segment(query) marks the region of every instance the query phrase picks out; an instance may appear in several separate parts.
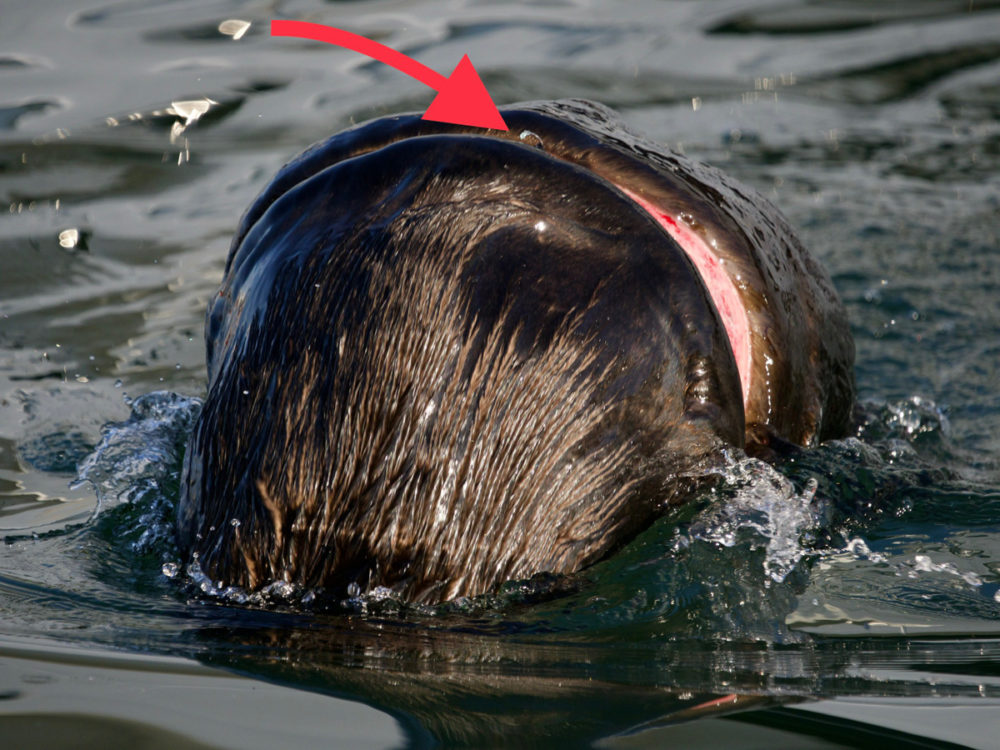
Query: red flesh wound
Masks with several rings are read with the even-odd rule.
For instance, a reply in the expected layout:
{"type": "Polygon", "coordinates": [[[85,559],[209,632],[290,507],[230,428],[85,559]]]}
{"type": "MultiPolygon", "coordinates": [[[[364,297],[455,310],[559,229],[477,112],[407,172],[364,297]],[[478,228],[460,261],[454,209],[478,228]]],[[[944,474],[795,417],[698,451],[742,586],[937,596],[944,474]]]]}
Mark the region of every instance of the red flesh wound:
{"type": "Polygon", "coordinates": [[[717,256],[703,238],[689,227],[633,192],[619,185],[619,189],[650,215],[677,243],[684,251],[695,266],[712,299],[726,330],[740,376],[743,400],[746,405],[750,390],[751,370],[751,355],[750,334],[748,317],[736,286],[724,266],[724,261],[717,256]]]}

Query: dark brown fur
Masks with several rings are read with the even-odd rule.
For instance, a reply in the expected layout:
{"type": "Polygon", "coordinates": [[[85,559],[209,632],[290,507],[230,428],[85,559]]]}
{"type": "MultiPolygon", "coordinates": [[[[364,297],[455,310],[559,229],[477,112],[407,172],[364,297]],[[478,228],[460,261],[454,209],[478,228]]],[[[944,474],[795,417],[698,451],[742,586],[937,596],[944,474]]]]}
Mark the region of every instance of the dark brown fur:
{"type": "MultiPolygon", "coordinates": [[[[463,592],[488,590],[499,581],[527,576],[539,570],[568,572],[603,549],[603,541],[587,537],[596,527],[615,533],[614,512],[627,489],[618,473],[629,446],[597,445],[584,452],[582,445],[612,407],[592,397],[594,353],[560,329],[539,355],[524,359],[517,354],[514,337],[501,339],[502,326],[491,329],[480,351],[464,333],[454,274],[437,263],[404,263],[392,272],[374,268],[376,312],[357,333],[365,345],[352,347],[339,337],[335,364],[309,348],[259,378],[276,377],[276,401],[271,407],[280,418],[268,442],[256,485],[270,523],[233,527],[233,582],[251,588],[275,580],[325,581],[351,570],[363,587],[378,584],[391,586],[408,579],[412,599],[449,599],[463,592]],[[491,497],[489,514],[476,500],[491,497]],[[337,462],[317,461],[317,456],[340,456],[337,462]],[[534,544],[542,535],[552,546],[534,544]],[[605,503],[587,502],[600,493],[605,503]]],[[[309,317],[321,326],[322,308],[309,317]]]]}
{"type": "MultiPolygon", "coordinates": [[[[786,291],[777,319],[759,324],[755,368],[770,360],[760,388],[790,387],[789,399],[805,396],[820,406],[794,413],[779,407],[770,389],[754,393],[750,408],[759,418],[747,425],[733,356],[711,300],[685,255],[639,210],[602,179],[601,150],[577,151],[546,131],[552,155],[482,137],[412,139],[380,133],[381,122],[356,131],[377,145],[357,144],[352,130],[288,166],[250,210],[236,238],[221,292],[209,310],[209,394],[187,455],[178,524],[182,544],[214,580],[251,589],[279,580],[328,589],[338,597],[351,582],[365,589],[386,585],[409,600],[434,601],[492,590],[505,580],[578,570],[616,549],[684,493],[724,447],[776,434],[801,444],[839,432],[847,421],[827,405],[841,393],[827,384],[850,376],[839,339],[823,343],[823,321],[787,341],[813,363],[799,373],[770,357],[799,326],[790,304],[843,311],[820,271],[818,301],[805,302],[786,291]]],[[[813,262],[778,223],[780,289],[797,289],[813,262]]],[[[727,215],[705,219],[734,258],[774,269],[743,241],[727,215]]],[[[444,129],[411,118],[391,127],[444,129]]],[[[653,178],[631,174],[630,186],[653,178]]],[[[612,167],[623,158],[609,148],[612,167]]]]}

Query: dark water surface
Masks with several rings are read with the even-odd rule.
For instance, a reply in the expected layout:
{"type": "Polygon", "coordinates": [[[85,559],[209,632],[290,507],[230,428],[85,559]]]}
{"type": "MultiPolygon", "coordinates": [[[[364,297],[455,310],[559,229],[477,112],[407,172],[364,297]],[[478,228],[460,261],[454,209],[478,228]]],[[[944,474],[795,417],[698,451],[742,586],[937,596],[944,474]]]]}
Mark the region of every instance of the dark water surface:
{"type": "Polygon", "coordinates": [[[548,738],[607,746],[708,745],[791,747],[994,747],[1000,722],[1000,8],[997,2],[561,2],[45,2],[4,4],[0,21],[0,730],[14,744],[272,747],[290,743],[380,747],[407,743],[544,744],[548,738]],[[864,414],[858,433],[776,467],[736,461],[716,497],[655,525],[619,554],[590,570],[563,597],[537,597],[535,584],[512,585],[501,596],[416,612],[391,601],[356,600],[353,615],[310,612],[301,592],[275,590],[266,609],[179,568],[169,529],[185,436],[204,390],[203,313],[221,278],[229,238],[242,211],[282,163],[312,142],[372,116],[427,107],[431,92],[387,67],[334,47],[267,36],[272,16],[320,22],[374,37],[445,73],[468,51],[497,102],[585,96],[613,106],[636,130],[735,174],[775,201],[830,271],[850,313],[858,350],[857,377],[864,414]],[[238,42],[218,29],[227,18],[252,22],[238,42]],[[713,709],[692,707],[733,693],[713,709]]]}

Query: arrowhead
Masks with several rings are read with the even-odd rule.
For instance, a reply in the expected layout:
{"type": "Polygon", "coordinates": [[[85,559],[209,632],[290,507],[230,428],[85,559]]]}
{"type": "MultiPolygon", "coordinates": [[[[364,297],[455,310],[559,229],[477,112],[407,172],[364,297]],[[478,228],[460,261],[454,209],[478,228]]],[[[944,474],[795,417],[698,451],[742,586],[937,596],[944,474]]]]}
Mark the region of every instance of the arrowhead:
{"type": "Polygon", "coordinates": [[[425,112],[422,119],[426,120],[507,131],[507,126],[492,100],[483,83],[468,57],[465,54],[425,112]]]}

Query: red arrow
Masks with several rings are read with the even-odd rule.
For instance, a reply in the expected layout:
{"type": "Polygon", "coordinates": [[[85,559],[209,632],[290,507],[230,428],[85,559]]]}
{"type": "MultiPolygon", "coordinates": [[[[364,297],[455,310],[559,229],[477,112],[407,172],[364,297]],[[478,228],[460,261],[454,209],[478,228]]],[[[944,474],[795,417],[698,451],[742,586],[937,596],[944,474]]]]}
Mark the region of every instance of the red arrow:
{"type": "Polygon", "coordinates": [[[389,65],[437,91],[437,95],[425,112],[422,119],[441,122],[507,131],[507,126],[468,57],[464,55],[450,76],[446,77],[398,51],[372,40],[344,30],[315,23],[279,20],[271,20],[271,36],[297,37],[325,42],[350,49],[389,65]]]}

